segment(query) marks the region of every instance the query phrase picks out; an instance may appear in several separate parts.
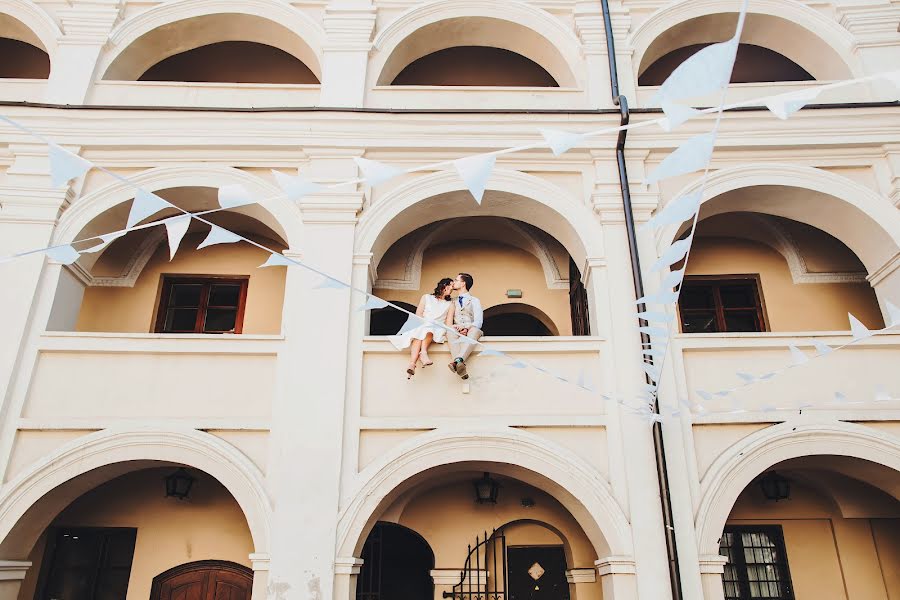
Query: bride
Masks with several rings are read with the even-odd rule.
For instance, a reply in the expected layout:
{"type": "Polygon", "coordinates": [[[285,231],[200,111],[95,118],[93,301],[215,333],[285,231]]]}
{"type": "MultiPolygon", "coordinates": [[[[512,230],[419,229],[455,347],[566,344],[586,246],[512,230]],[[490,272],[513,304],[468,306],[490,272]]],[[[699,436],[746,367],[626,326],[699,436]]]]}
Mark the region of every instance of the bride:
{"type": "MultiPolygon", "coordinates": [[[[415,374],[417,361],[421,360],[423,366],[429,366],[434,363],[429,357],[427,351],[432,342],[443,343],[446,338],[446,330],[429,322],[443,323],[450,327],[453,325],[454,307],[450,294],[452,290],[453,280],[449,278],[443,278],[438,283],[432,293],[423,295],[420,300],[415,315],[427,321],[417,327],[390,337],[391,343],[399,350],[410,347],[410,362],[406,371],[409,379],[415,374]]],[[[407,323],[414,317],[410,316],[407,323]]]]}

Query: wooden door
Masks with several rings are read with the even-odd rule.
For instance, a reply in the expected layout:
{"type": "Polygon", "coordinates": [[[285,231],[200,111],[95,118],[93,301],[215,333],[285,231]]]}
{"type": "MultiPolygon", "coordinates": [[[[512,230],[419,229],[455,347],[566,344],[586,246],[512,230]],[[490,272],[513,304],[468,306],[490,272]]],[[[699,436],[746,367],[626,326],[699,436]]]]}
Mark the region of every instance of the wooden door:
{"type": "Polygon", "coordinates": [[[178,566],[155,577],[153,581],[150,600],[250,600],[252,587],[253,574],[249,568],[233,563],[222,561],[199,561],[178,566]]]}
{"type": "Polygon", "coordinates": [[[523,546],[521,547],[508,547],[508,581],[507,592],[509,600],[569,600],[569,588],[565,574],[567,568],[563,546],[523,546]]]}

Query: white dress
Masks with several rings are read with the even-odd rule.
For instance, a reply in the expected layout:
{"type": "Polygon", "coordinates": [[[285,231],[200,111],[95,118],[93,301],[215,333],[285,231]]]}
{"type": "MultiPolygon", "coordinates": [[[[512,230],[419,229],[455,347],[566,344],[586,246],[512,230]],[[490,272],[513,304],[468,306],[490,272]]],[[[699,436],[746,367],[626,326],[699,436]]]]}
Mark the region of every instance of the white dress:
{"type": "MultiPolygon", "coordinates": [[[[413,339],[424,340],[428,333],[432,333],[434,343],[443,343],[446,338],[446,330],[427,322],[397,335],[389,336],[391,342],[399,351],[409,347],[413,339]]],[[[433,294],[425,294],[424,299],[424,319],[445,324],[448,312],[452,305],[452,301],[445,300],[436,298],[433,294]]],[[[407,323],[414,317],[409,317],[407,323]]]]}

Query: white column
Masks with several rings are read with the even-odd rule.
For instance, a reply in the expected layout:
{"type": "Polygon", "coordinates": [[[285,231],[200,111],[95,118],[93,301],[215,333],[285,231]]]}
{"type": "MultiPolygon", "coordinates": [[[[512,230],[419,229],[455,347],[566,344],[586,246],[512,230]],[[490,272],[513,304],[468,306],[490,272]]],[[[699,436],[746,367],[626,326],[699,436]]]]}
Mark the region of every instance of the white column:
{"type": "Polygon", "coordinates": [[[723,575],[727,557],[715,554],[713,555],[701,555],[699,561],[700,571],[702,580],[703,596],[704,600],[724,600],[723,575]]]}
{"type": "Polygon", "coordinates": [[[0,600],[17,600],[22,582],[26,575],[28,570],[33,564],[29,561],[20,561],[0,560],[0,600]]]}
{"type": "MultiPolygon", "coordinates": [[[[582,42],[584,55],[588,71],[588,80],[586,84],[590,106],[597,108],[613,106],[605,28],[600,4],[594,0],[577,0],[574,11],[576,31],[582,42]]],[[[631,23],[630,15],[620,2],[612,1],[610,5],[611,22],[616,49],[617,68],[619,80],[619,93],[627,96],[631,104],[636,104],[635,88],[631,70],[631,60],[632,50],[626,43],[631,23]]]]}
{"type": "Polygon", "coordinates": [[[587,600],[596,596],[596,594],[591,594],[590,588],[594,588],[597,578],[596,566],[595,568],[578,568],[567,570],[565,573],[567,583],[574,587],[574,600],[587,600]]]}
{"type": "MultiPolygon", "coordinates": [[[[598,575],[600,576],[604,600],[638,600],[635,561],[631,557],[617,556],[609,556],[595,562],[598,575]]],[[[656,596],[642,594],[641,598],[659,598],[656,596]]]]}
{"type": "Polygon", "coordinates": [[[254,574],[251,600],[266,600],[268,593],[268,577],[270,565],[270,556],[266,553],[251,553],[249,556],[254,574]]]}
{"type": "Polygon", "coordinates": [[[376,19],[376,8],[366,0],[336,0],[326,8],[325,21],[327,40],[324,50],[320,105],[328,107],[362,107],[365,103],[368,58],[376,19]]]}
{"type": "Polygon", "coordinates": [[[340,557],[335,559],[334,567],[335,577],[334,600],[355,600],[358,576],[364,563],[363,559],[352,557],[340,557]]]}
{"type": "Polygon", "coordinates": [[[94,78],[102,75],[95,72],[99,56],[107,42],[109,34],[119,15],[120,8],[125,4],[117,0],[73,0],[68,7],[59,9],[57,14],[62,22],[62,27],[65,34],[59,42],[59,49],[53,62],[47,89],[47,102],[63,104],[83,104],[87,98],[94,78]]]}

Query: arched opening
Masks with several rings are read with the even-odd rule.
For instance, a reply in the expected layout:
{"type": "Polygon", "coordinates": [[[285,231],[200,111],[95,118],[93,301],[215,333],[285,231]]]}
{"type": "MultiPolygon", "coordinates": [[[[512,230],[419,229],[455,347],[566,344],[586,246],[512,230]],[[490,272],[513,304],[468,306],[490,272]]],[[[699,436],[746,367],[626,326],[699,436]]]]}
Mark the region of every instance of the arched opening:
{"type": "Polygon", "coordinates": [[[377,522],[369,534],[362,551],[363,564],[358,577],[356,593],[357,600],[415,600],[434,597],[434,588],[431,573],[435,566],[434,554],[426,540],[414,530],[395,523],[377,522]]]}
{"type": "Polygon", "coordinates": [[[50,59],[48,54],[42,49],[24,41],[4,37],[0,37],[0,56],[4,57],[0,67],[0,78],[39,79],[48,79],[50,71],[50,59]]]}
{"type": "MultiPolygon", "coordinates": [[[[101,251],[83,254],[77,262],[62,271],[47,330],[133,333],[280,334],[285,280],[285,268],[257,269],[268,259],[269,253],[246,243],[222,244],[196,249],[210,231],[209,226],[193,219],[174,259],[171,259],[164,226],[160,226],[134,231],[114,241],[101,251]]],[[[207,215],[207,220],[277,251],[284,250],[286,244],[277,222],[257,205],[207,215]]],[[[156,191],[158,195],[185,210],[198,211],[217,206],[216,189],[205,187],[174,187],[156,191]]],[[[131,205],[124,201],[91,220],[75,238],[80,239],[122,229],[131,205]]],[[[148,219],[159,219],[180,214],[174,209],[167,209],[148,219]]],[[[79,250],[99,243],[95,241],[78,244],[79,250]]]]}
{"type": "Polygon", "coordinates": [[[117,41],[121,38],[123,47],[108,58],[103,79],[131,81],[207,81],[269,83],[319,83],[320,67],[316,53],[287,22],[276,21],[276,14],[266,17],[236,12],[223,12],[189,17],[160,25],[146,17],[149,29],[138,35],[142,26],[125,22],[123,31],[114,31],[113,39],[117,41]]]}
{"type": "MultiPolygon", "coordinates": [[[[751,12],[747,14],[732,79],[733,83],[828,80],[844,79],[852,76],[851,70],[841,54],[819,35],[806,27],[806,23],[772,15],[751,12]]],[[[706,45],[724,41],[733,36],[737,18],[737,13],[715,13],[687,19],[656,34],[652,41],[637,40],[638,47],[647,42],[646,51],[639,48],[636,56],[639,85],[660,85],[679,64],[706,45]]]]}
{"type": "Polygon", "coordinates": [[[166,58],[151,67],[139,77],[139,81],[225,82],[234,83],[309,84],[318,84],[319,80],[302,61],[285,51],[267,44],[245,41],[226,41],[201,46],[166,58]]]}
{"type": "Polygon", "coordinates": [[[546,336],[559,335],[556,327],[547,315],[539,309],[527,304],[514,302],[490,307],[484,311],[484,329],[485,335],[494,336],[546,336]]]}
{"type": "Polygon", "coordinates": [[[531,18],[517,22],[511,17],[479,16],[452,17],[439,20],[418,20],[413,14],[400,19],[382,32],[375,41],[376,48],[386,53],[376,66],[377,85],[499,85],[553,87],[572,87],[576,85],[573,72],[560,47],[573,45],[573,40],[558,40],[560,46],[526,24],[534,19],[530,9],[512,8],[528,12],[531,18]]]}
{"type": "MultiPolygon", "coordinates": [[[[739,45],[731,77],[730,83],[753,83],[791,81],[811,81],[816,79],[802,67],[782,54],[764,47],[745,43],[739,45]]],[[[644,69],[639,78],[638,84],[644,86],[657,86],[662,84],[680,64],[708,45],[700,43],[681,47],[669,52],[644,69]]]]}
{"type": "Polygon", "coordinates": [[[252,592],[253,572],[250,568],[233,562],[218,560],[205,560],[186,563],[170,569],[158,575],[153,579],[150,600],[178,600],[184,598],[203,600],[217,600],[224,598],[231,600],[249,600],[252,592]]]}
{"type": "MultiPolygon", "coordinates": [[[[395,241],[388,247],[378,263],[378,278],[372,285],[377,296],[398,298],[412,307],[417,305],[421,296],[433,289],[435,282],[444,277],[454,278],[460,271],[471,274],[475,281],[472,292],[486,309],[483,320],[495,333],[484,330],[486,335],[560,335],[585,334],[589,331],[585,294],[571,294],[571,285],[580,286],[580,272],[573,283],[568,277],[571,258],[567,249],[547,232],[519,220],[505,217],[468,216],[448,219],[415,228],[395,241]],[[531,305],[519,302],[510,303],[510,298],[526,298],[531,305]],[[583,304],[583,310],[573,311],[572,302],[583,304]],[[572,314],[579,314],[579,322],[573,322],[572,314]]],[[[387,317],[373,316],[371,331],[376,336],[374,323],[382,324],[387,317]]]]}
{"type": "Polygon", "coordinates": [[[703,205],[679,304],[682,331],[686,333],[724,333],[778,331],[838,331],[850,329],[846,313],[851,313],[874,330],[885,326],[875,292],[867,278],[867,269],[858,256],[841,240],[809,224],[757,210],[774,201],[787,206],[791,201],[790,190],[775,188],[745,188],[716,197],[703,205]],[[756,196],[756,205],[739,201],[756,196]]]}
{"type": "MultiPolygon", "coordinates": [[[[370,315],[369,335],[377,336],[392,335],[397,333],[408,319],[408,314],[391,306],[385,308],[373,310],[370,315]]],[[[416,313],[417,306],[397,300],[390,300],[392,304],[399,306],[411,313],[416,313]]]]}
{"type": "MultiPolygon", "coordinates": [[[[0,546],[3,558],[31,561],[18,595],[21,599],[151,597],[158,574],[198,559],[217,559],[239,565],[246,577],[254,544],[246,518],[234,497],[218,480],[204,472],[189,466],[149,460],[136,460],[99,467],[75,477],[51,490],[31,505],[0,546]],[[167,496],[166,478],[176,473],[179,467],[186,467],[182,473],[192,480],[185,499],[167,496]]],[[[234,592],[245,589],[246,595],[232,594],[233,600],[249,600],[249,585],[233,587],[234,580],[223,574],[220,589],[226,585],[234,592]]],[[[201,596],[197,600],[212,600],[218,596],[201,596]]]]}
{"type": "Polygon", "coordinates": [[[436,51],[417,59],[405,67],[390,84],[395,86],[416,85],[441,86],[541,87],[559,87],[557,82],[542,66],[530,59],[515,52],[501,48],[482,46],[457,46],[436,51]]]}
{"type": "Polygon", "coordinates": [[[723,579],[724,596],[728,600],[763,597],[777,599],[833,596],[836,590],[846,590],[847,596],[864,598],[891,597],[900,592],[900,575],[895,567],[900,561],[900,473],[882,465],[849,456],[818,455],[793,458],[772,465],[746,486],[731,509],[720,540],[720,553],[728,558],[723,579]]]}

